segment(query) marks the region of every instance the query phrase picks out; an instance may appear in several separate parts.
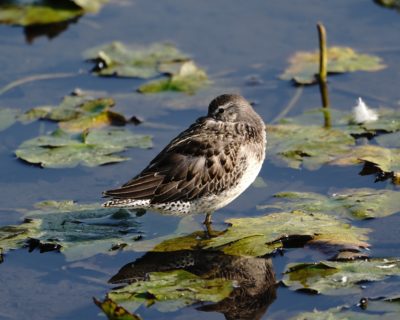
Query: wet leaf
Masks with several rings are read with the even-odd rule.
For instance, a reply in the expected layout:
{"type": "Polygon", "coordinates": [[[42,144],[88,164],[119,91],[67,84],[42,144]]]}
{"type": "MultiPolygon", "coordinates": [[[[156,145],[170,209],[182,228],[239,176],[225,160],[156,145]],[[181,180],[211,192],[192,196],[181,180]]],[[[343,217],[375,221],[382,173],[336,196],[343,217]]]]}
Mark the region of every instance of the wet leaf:
{"type": "Polygon", "coordinates": [[[143,135],[136,135],[125,129],[107,128],[109,129],[101,129],[91,130],[86,134],[73,136],[66,133],[61,130],[57,130],[50,135],[40,136],[26,141],[21,144],[15,153],[17,157],[31,163],[38,164],[44,167],[56,168],[69,167],[74,167],[80,164],[91,167],[109,163],[119,162],[128,160],[128,158],[114,154],[123,151],[131,147],[149,148],[152,146],[151,137],[143,135]]]}
{"type": "Polygon", "coordinates": [[[104,301],[100,301],[94,298],[94,303],[102,310],[109,320],[142,320],[140,319],[142,318],[135,314],[133,314],[129,312],[124,308],[120,306],[112,300],[110,299],[105,299],[104,301]]]}
{"type": "MultiPolygon", "coordinates": [[[[67,260],[73,260],[92,256],[96,254],[108,252],[115,245],[123,243],[128,244],[134,243],[137,236],[140,235],[140,226],[135,217],[128,210],[115,208],[113,209],[101,207],[99,203],[91,204],[77,204],[70,200],[62,201],[55,201],[51,200],[35,204],[36,209],[24,213],[24,217],[28,219],[32,224],[22,224],[13,228],[21,229],[23,230],[17,238],[18,242],[14,247],[21,246],[22,242],[28,238],[33,238],[37,240],[41,243],[60,245],[61,249],[67,260]]],[[[3,239],[0,243],[3,244],[3,239]]]]}
{"type": "Polygon", "coordinates": [[[308,290],[317,293],[330,294],[335,295],[350,294],[362,291],[357,285],[361,282],[370,281],[379,281],[393,275],[400,275],[400,259],[372,259],[370,260],[359,260],[342,262],[324,261],[317,263],[295,263],[289,264],[283,278],[283,283],[288,286],[293,290],[308,290]]]}
{"type": "Polygon", "coordinates": [[[150,305],[154,303],[156,307],[166,310],[171,311],[200,302],[218,302],[229,296],[233,289],[233,281],[220,278],[205,279],[183,270],[176,270],[167,272],[153,272],[148,274],[148,280],[135,282],[122,288],[113,290],[108,293],[108,297],[118,302],[131,301],[136,301],[150,305]],[[165,306],[157,306],[160,304],[165,306]]]}
{"type": "Polygon", "coordinates": [[[19,114],[18,120],[23,123],[29,123],[35,121],[39,119],[45,119],[50,113],[53,107],[49,106],[40,106],[31,109],[27,111],[20,115],[19,114]]]}
{"type": "Polygon", "coordinates": [[[289,319],[292,320],[390,320],[397,319],[400,312],[400,306],[399,302],[391,302],[383,300],[368,301],[368,306],[366,311],[359,307],[339,306],[341,307],[332,308],[325,311],[314,310],[311,312],[303,312],[289,319]]]}
{"type": "Polygon", "coordinates": [[[18,25],[24,26],[50,24],[70,20],[84,14],[84,10],[80,7],[76,5],[71,1],[66,0],[54,2],[44,1],[46,0],[30,1],[13,0],[15,1],[8,1],[0,5],[0,23],[18,25]]]}
{"type": "Polygon", "coordinates": [[[159,63],[172,62],[178,60],[185,60],[189,59],[174,46],[170,44],[153,44],[148,47],[130,47],[120,42],[115,42],[104,45],[87,50],[84,54],[85,59],[92,60],[98,63],[94,73],[103,76],[137,77],[147,79],[161,74],[158,68],[159,63]]]}
{"type": "Polygon", "coordinates": [[[7,108],[3,108],[5,109],[0,109],[0,131],[1,131],[5,130],[14,124],[17,120],[18,112],[19,114],[18,110],[7,108]]]}
{"type": "Polygon", "coordinates": [[[271,208],[275,210],[290,211],[302,211],[308,213],[318,213],[338,214],[357,219],[364,219],[382,217],[388,216],[396,213],[400,211],[400,192],[392,190],[380,190],[364,188],[358,189],[345,189],[326,196],[317,193],[307,192],[284,192],[273,195],[278,200],[272,204],[259,206],[260,209],[271,208]]]}
{"type": "Polygon", "coordinates": [[[156,93],[166,91],[171,91],[184,92],[189,94],[193,94],[199,89],[203,87],[209,83],[209,81],[205,71],[199,68],[195,65],[193,61],[185,61],[178,64],[171,64],[174,66],[167,69],[166,64],[164,64],[162,69],[159,70],[169,74],[169,77],[165,79],[154,80],[143,85],[138,89],[139,92],[144,93],[156,93]]]}
{"type": "Polygon", "coordinates": [[[221,235],[211,239],[205,243],[205,248],[220,250],[227,254],[237,255],[262,256],[266,254],[272,253],[275,249],[283,247],[284,242],[292,238],[306,238],[309,244],[321,244],[340,247],[357,249],[361,247],[366,247],[369,245],[364,241],[367,239],[366,235],[370,230],[351,226],[333,217],[320,213],[308,213],[298,211],[290,213],[286,212],[275,213],[260,217],[251,218],[230,219],[226,221],[232,225],[221,235]]]}
{"type": "Polygon", "coordinates": [[[379,117],[376,121],[372,122],[361,124],[365,131],[370,132],[374,134],[381,131],[388,132],[393,132],[400,131],[400,110],[384,109],[377,109],[379,117]]]}
{"type": "MultiPolygon", "coordinates": [[[[328,49],[328,65],[327,67],[328,73],[341,73],[359,71],[377,71],[387,67],[382,62],[381,58],[371,55],[357,53],[356,51],[348,47],[332,47],[328,49]]],[[[311,84],[316,83],[316,79],[315,75],[318,73],[319,63],[319,54],[318,50],[313,52],[296,52],[289,60],[290,66],[280,76],[281,79],[286,80],[293,80],[298,84],[311,84]]]]}
{"type": "Polygon", "coordinates": [[[373,145],[362,145],[353,149],[347,154],[338,157],[334,160],[329,163],[342,166],[358,164],[364,162],[372,165],[384,173],[392,174],[395,178],[400,176],[400,149],[396,148],[391,149],[373,145]]]}
{"type": "Polygon", "coordinates": [[[348,153],[355,143],[355,139],[348,133],[335,129],[327,129],[317,126],[295,125],[297,124],[280,124],[278,125],[267,125],[266,127],[268,138],[269,155],[272,162],[278,165],[283,164],[291,168],[297,168],[304,167],[311,170],[316,170],[324,164],[328,163],[339,155],[348,153]]]}
{"type": "Polygon", "coordinates": [[[15,249],[22,247],[27,239],[30,238],[37,237],[40,233],[40,221],[30,220],[25,220],[22,224],[18,225],[2,226],[0,228],[0,252],[3,253],[7,252],[8,250],[15,249]]]}

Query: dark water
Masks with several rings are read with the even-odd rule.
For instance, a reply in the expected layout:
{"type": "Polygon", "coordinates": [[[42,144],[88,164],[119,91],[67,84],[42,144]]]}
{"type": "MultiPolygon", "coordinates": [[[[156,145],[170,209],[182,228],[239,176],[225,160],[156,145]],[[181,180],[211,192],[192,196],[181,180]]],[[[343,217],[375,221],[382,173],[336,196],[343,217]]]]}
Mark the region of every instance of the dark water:
{"type": "MultiPolygon", "coordinates": [[[[0,86],[27,76],[50,73],[73,73],[72,77],[30,82],[0,95],[0,106],[26,110],[36,105],[55,104],[64,96],[77,87],[87,90],[103,91],[117,100],[117,110],[125,114],[143,117],[147,122],[169,125],[152,127],[140,126],[133,129],[138,133],[152,133],[156,145],[150,150],[133,150],[126,152],[133,160],[118,164],[92,168],[80,167],[72,169],[41,169],[16,160],[12,152],[22,141],[52,129],[51,125],[38,122],[27,125],[17,124],[0,134],[0,225],[19,222],[20,217],[6,208],[30,208],[35,202],[47,199],[72,199],[83,202],[100,202],[101,192],[107,188],[120,185],[140,170],[174,136],[207,110],[208,95],[198,100],[177,96],[175,106],[165,106],[165,95],[147,97],[132,92],[142,82],[138,80],[97,78],[87,73],[91,66],[83,61],[81,54],[87,48],[115,40],[145,44],[160,41],[172,41],[183,51],[192,55],[198,64],[205,68],[215,83],[215,94],[222,87],[237,91],[256,103],[256,108],[267,123],[275,118],[291,99],[296,90],[287,82],[278,80],[277,76],[285,68],[287,57],[297,50],[309,50],[317,47],[315,23],[322,20],[328,31],[328,40],[331,45],[348,45],[363,52],[379,54],[389,67],[377,73],[357,73],[333,77],[330,81],[331,104],[338,109],[349,110],[360,95],[371,105],[399,106],[400,60],[400,46],[399,42],[400,16],[395,10],[384,9],[366,0],[306,1],[228,1],[120,0],[104,6],[100,13],[82,17],[52,39],[42,36],[32,37],[32,30],[0,25],[0,86]],[[246,78],[255,75],[263,80],[257,86],[248,85],[246,78]],[[178,102],[188,108],[175,107],[178,102]]],[[[100,319],[98,308],[92,303],[92,296],[102,298],[111,286],[106,281],[123,266],[143,255],[127,251],[111,255],[99,255],[79,261],[67,262],[62,254],[29,252],[17,250],[6,255],[5,262],[0,265],[0,319],[55,319],[100,319]]],[[[372,176],[359,176],[360,167],[343,168],[325,167],[317,171],[295,170],[275,167],[267,160],[261,173],[268,186],[264,188],[249,188],[238,200],[219,211],[214,218],[216,227],[223,228],[225,218],[258,215],[255,205],[267,202],[274,193],[286,190],[318,191],[323,193],[336,188],[358,187],[393,188],[388,182],[374,183],[372,176]]],[[[340,297],[312,296],[293,292],[279,286],[275,299],[269,296],[258,315],[263,318],[283,319],[302,310],[324,309],[346,303],[355,304],[362,296],[340,297]]],[[[399,214],[391,217],[358,223],[374,230],[371,239],[373,256],[399,256],[399,214]]],[[[224,319],[223,313],[189,308],[169,313],[159,313],[153,308],[140,307],[138,311],[144,319],[224,319]]],[[[140,218],[147,237],[151,238],[173,232],[181,219],[149,213],[140,218]]],[[[278,281],[286,263],[327,258],[323,254],[306,249],[296,249],[271,259],[278,281]]],[[[317,87],[311,87],[304,90],[292,114],[321,105],[317,87]]],[[[193,223],[200,227],[201,217],[194,217],[193,223]]]]}

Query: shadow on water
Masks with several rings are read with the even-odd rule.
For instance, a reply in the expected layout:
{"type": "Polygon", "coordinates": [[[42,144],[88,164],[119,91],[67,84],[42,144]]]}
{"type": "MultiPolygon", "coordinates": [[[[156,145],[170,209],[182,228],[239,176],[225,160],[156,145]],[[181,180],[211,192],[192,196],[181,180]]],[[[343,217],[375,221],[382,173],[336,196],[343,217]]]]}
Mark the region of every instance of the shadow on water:
{"type": "Polygon", "coordinates": [[[245,320],[261,319],[266,312],[271,303],[276,299],[276,283],[275,276],[271,259],[262,258],[231,256],[220,252],[212,252],[205,250],[180,250],[182,251],[164,252],[149,252],[140,258],[123,266],[109,281],[111,284],[120,284],[124,283],[129,284],[141,280],[146,280],[149,272],[164,272],[178,270],[184,270],[196,275],[204,279],[224,278],[235,282],[235,287],[229,296],[218,303],[208,304],[198,307],[197,310],[205,312],[215,312],[222,313],[226,319],[241,319],[245,320]]]}

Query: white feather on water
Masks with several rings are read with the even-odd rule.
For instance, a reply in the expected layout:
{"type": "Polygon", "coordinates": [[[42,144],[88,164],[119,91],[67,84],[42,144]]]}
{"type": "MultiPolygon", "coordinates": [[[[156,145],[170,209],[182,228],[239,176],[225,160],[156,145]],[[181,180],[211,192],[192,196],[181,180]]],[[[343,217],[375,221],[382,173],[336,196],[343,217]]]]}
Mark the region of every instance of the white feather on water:
{"type": "Polygon", "coordinates": [[[357,101],[357,105],[353,108],[353,116],[356,123],[363,123],[372,122],[378,120],[378,115],[376,111],[368,107],[364,102],[360,96],[357,101]]]}

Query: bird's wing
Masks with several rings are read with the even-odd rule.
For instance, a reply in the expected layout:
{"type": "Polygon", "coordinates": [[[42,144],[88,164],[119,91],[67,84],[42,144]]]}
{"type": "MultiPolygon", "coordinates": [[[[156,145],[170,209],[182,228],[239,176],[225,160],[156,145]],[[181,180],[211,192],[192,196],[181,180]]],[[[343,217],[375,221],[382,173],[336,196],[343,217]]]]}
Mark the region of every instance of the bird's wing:
{"type": "Polygon", "coordinates": [[[240,139],[233,139],[230,134],[219,133],[215,128],[215,123],[205,121],[193,125],[176,138],[163,150],[155,158],[141,173],[118,189],[106,191],[104,195],[119,199],[150,199],[152,203],[160,203],[176,201],[189,201],[203,196],[207,194],[218,194],[231,185],[240,176],[240,170],[236,170],[235,164],[238,160],[241,143],[240,139]]]}

